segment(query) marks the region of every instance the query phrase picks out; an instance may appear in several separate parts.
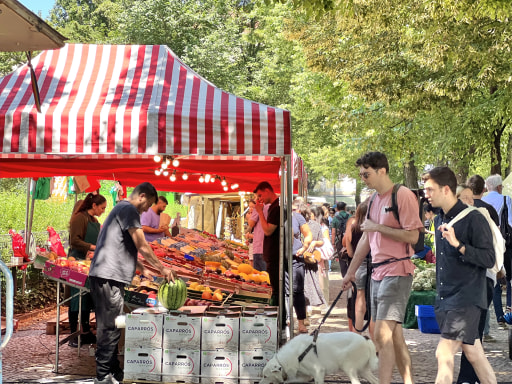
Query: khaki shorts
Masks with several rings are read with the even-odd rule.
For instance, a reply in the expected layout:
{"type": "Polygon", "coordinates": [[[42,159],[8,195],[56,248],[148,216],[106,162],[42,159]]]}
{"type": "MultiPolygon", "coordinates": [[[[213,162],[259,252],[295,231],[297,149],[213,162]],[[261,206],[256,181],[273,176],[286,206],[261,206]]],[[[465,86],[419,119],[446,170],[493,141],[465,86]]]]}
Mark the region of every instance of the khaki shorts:
{"type": "Polygon", "coordinates": [[[405,317],[406,308],[410,294],[412,284],[413,276],[389,276],[380,281],[371,280],[371,313],[373,321],[382,320],[391,320],[401,324],[405,317]]]}

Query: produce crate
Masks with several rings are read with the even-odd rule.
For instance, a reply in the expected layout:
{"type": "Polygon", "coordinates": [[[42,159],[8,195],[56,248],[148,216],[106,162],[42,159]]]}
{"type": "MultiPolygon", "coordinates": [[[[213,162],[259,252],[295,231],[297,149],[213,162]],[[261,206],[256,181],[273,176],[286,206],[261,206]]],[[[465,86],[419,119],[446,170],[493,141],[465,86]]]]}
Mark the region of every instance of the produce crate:
{"type": "Polygon", "coordinates": [[[415,305],[415,313],[418,319],[418,326],[421,332],[426,333],[439,334],[440,330],[435,317],[434,311],[434,307],[430,305],[415,305]]]}

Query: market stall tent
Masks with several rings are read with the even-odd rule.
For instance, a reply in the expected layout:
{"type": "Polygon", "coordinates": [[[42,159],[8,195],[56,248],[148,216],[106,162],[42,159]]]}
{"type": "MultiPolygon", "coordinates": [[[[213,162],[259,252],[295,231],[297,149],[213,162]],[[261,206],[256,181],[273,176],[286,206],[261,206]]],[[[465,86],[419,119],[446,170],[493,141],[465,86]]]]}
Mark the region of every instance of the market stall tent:
{"type": "Polygon", "coordinates": [[[239,186],[248,190],[264,177],[273,177],[272,184],[279,188],[280,156],[291,155],[290,112],[240,98],[219,89],[190,69],[167,46],[131,45],[120,46],[67,44],[62,49],[43,52],[33,60],[41,97],[41,114],[36,111],[30,85],[30,74],[26,65],[0,80],[0,177],[49,176],[82,174],[108,178],[146,180],[153,182],[158,187],[179,192],[220,192],[220,187],[197,182],[201,173],[212,172],[227,179],[234,174],[240,179],[239,186]],[[154,175],[156,167],[152,157],[157,154],[178,156],[181,166],[177,169],[179,182],[170,187],[169,181],[154,175]],[[196,175],[185,182],[180,177],[183,172],[196,175]]]}
{"type": "MultiPolygon", "coordinates": [[[[150,181],[159,189],[201,193],[222,191],[218,183],[200,183],[198,175],[210,171],[221,178],[232,179],[241,191],[252,191],[259,181],[267,180],[280,192],[287,209],[291,211],[292,182],[291,159],[291,131],[289,111],[244,99],[221,90],[190,69],[165,45],[94,45],[68,44],[59,50],[43,52],[32,60],[40,91],[41,113],[37,112],[30,84],[30,71],[26,64],[0,80],[0,177],[25,177],[85,175],[136,182],[150,181]],[[193,177],[170,184],[169,180],[156,175],[153,155],[178,156],[181,165],[175,170],[181,174],[188,169],[193,177]]],[[[281,224],[281,244],[285,243],[283,218],[281,224]]],[[[292,249],[289,237],[287,250],[292,249]]],[[[286,225],[291,232],[291,220],[286,225]]]]}

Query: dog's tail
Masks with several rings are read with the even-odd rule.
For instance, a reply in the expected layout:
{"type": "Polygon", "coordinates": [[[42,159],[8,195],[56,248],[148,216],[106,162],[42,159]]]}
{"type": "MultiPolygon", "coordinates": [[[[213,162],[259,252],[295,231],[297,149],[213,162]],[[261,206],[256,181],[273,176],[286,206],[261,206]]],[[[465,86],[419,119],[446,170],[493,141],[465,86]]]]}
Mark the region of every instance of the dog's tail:
{"type": "Polygon", "coordinates": [[[368,340],[366,340],[370,354],[369,361],[369,366],[372,371],[374,371],[378,369],[378,357],[376,351],[375,346],[372,340],[368,338],[364,337],[368,340]]]}

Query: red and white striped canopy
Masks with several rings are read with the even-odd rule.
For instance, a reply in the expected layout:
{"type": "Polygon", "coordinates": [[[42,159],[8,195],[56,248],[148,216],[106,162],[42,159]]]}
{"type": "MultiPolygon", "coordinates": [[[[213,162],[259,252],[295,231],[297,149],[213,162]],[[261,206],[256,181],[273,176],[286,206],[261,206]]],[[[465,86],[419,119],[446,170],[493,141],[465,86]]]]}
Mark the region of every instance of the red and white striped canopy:
{"type": "Polygon", "coordinates": [[[32,92],[29,67],[25,65],[0,80],[0,177],[30,177],[84,174],[104,178],[124,180],[127,186],[150,180],[157,188],[178,191],[219,193],[219,187],[196,183],[199,174],[207,172],[225,177],[238,184],[242,190],[251,190],[260,180],[266,180],[279,189],[280,156],[291,155],[291,138],[290,115],[288,111],[240,98],[219,89],[190,69],[166,46],[123,46],[67,44],[63,49],[44,51],[31,61],[37,76],[41,99],[41,113],[37,113],[32,92]],[[198,176],[173,184],[155,176],[156,164],[151,160],[154,154],[179,156],[182,160],[178,174],[184,172],[198,176]]]}
{"type": "Polygon", "coordinates": [[[51,154],[70,155],[107,154],[244,155],[264,155],[279,156],[291,154],[290,115],[288,111],[240,98],[219,89],[190,69],[167,46],[133,45],[121,46],[68,44],[61,49],[44,51],[33,60],[41,97],[41,113],[37,113],[34,103],[28,66],[24,66],[0,80],[0,153],[5,154],[51,154]]]}

